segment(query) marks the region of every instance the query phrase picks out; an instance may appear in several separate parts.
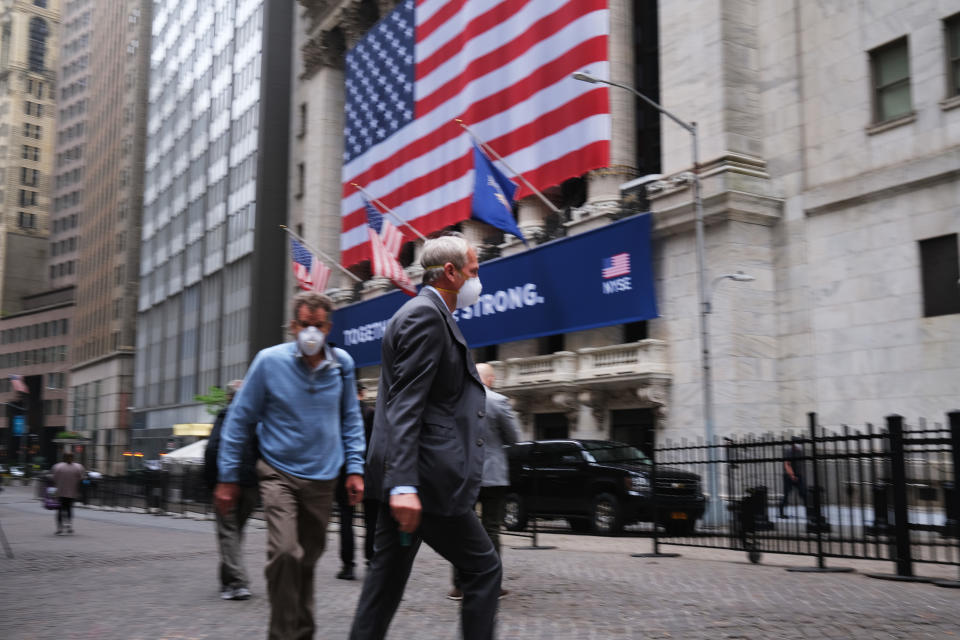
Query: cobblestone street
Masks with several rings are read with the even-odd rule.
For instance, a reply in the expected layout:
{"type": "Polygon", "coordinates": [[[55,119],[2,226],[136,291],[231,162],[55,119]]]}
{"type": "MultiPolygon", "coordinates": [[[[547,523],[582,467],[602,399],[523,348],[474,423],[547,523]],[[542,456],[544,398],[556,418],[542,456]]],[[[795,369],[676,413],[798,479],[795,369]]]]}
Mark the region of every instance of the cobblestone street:
{"type": "MultiPolygon", "coordinates": [[[[557,545],[555,550],[515,550],[510,545],[530,544],[526,539],[506,538],[505,585],[512,593],[500,602],[499,637],[504,639],[739,638],[960,638],[960,590],[871,579],[858,573],[825,575],[785,572],[785,565],[813,565],[812,558],[765,556],[763,565],[750,565],[741,553],[671,547],[683,557],[659,559],[632,558],[629,554],[651,550],[648,539],[544,535],[540,544],[557,545]]],[[[55,537],[53,512],[45,511],[24,487],[8,487],[0,496],[0,520],[16,558],[0,557],[0,638],[7,640],[92,638],[101,639],[244,639],[265,637],[268,609],[263,578],[265,532],[261,523],[253,521],[246,544],[246,562],[252,577],[253,598],[247,602],[220,601],[216,576],[217,556],[212,522],[133,513],[76,509],[74,536],[55,537]]],[[[458,604],[444,598],[449,586],[449,567],[425,546],[418,557],[404,600],[391,629],[391,638],[457,639],[458,604]]],[[[317,638],[346,638],[361,584],[334,579],[339,566],[336,533],[331,533],[317,572],[317,638]]],[[[891,563],[834,563],[863,571],[891,572],[891,563]]],[[[944,568],[919,567],[918,573],[956,577],[944,568]]]]}

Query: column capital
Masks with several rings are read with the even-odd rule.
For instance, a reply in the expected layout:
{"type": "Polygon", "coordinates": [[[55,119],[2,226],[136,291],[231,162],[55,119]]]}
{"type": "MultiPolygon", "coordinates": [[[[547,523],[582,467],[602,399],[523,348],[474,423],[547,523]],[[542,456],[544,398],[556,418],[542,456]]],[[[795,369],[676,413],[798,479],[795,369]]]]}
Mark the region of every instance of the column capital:
{"type": "Polygon", "coordinates": [[[336,27],[330,30],[321,32],[306,42],[301,48],[304,70],[301,78],[306,79],[311,77],[324,67],[342,69],[344,64],[344,56],[346,52],[346,44],[344,34],[340,27],[336,27]]]}

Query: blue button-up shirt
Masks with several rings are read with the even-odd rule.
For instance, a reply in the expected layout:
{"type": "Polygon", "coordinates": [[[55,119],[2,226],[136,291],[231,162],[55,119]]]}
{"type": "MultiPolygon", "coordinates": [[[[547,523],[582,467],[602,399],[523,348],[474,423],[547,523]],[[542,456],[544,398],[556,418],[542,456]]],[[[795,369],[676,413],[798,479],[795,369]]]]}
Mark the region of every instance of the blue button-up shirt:
{"type": "Polygon", "coordinates": [[[357,397],[354,362],[348,353],[325,345],[325,359],[313,370],[306,364],[294,341],[262,350],[255,357],[226,416],[218,459],[219,482],[236,482],[243,445],[256,428],[260,453],[266,462],[282,472],[305,479],[326,480],[336,478],[344,463],[348,474],[363,474],[365,442],[362,418],[357,397]]]}

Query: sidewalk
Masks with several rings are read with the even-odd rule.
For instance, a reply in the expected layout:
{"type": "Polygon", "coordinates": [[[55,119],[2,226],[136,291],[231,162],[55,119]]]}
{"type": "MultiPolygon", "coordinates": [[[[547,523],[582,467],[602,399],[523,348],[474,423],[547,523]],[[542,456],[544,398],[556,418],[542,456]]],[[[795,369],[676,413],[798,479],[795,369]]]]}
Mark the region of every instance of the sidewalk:
{"type": "MultiPolygon", "coordinates": [[[[681,558],[635,559],[628,554],[649,551],[651,542],[645,539],[544,535],[539,543],[558,547],[553,550],[516,550],[511,546],[529,544],[527,539],[505,537],[505,586],[512,594],[500,602],[499,639],[748,638],[960,638],[960,590],[870,579],[858,573],[825,575],[785,572],[786,565],[813,566],[812,557],[765,556],[762,565],[750,565],[743,553],[679,547],[663,548],[683,554],[681,558]]],[[[54,515],[30,497],[29,488],[7,487],[0,495],[0,521],[16,558],[0,557],[0,639],[15,640],[91,638],[125,640],[188,640],[265,638],[268,613],[263,577],[265,531],[262,524],[254,522],[246,542],[246,560],[255,596],[247,602],[220,601],[216,576],[217,555],[212,522],[143,514],[77,509],[75,536],[54,536],[54,515]]],[[[427,547],[422,548],[389,638],[450,640],[457,637],[459,604],[445,599],[450,579],[449,566],[427,547]]],[[[339,567],[336,533],[332,533],[317,572],[317,638],[346,638],[361,584],[334,579],[339,567]]],[[[891,572],[891,563],[850,563],[837,560],[830,563],[864,571],[891,572]]],[[[939,575],[957,577],[941,569],[939,575]]]]}

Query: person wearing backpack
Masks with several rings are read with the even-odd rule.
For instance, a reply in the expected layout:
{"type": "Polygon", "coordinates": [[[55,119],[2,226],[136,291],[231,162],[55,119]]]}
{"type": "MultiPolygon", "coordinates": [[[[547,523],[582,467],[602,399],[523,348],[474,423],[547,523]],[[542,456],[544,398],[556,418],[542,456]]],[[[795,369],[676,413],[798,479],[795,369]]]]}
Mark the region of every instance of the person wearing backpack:
{"type": "MultiPolygon", "coordinates": [[[[225,600],[248,600],[251,596],[248,577],[243,563],[242,544],[244,526],[257,505],[259,497],[257,476],[255,467],[258,456],[256,441],[255,436],[246,443],[241,457],[237,483],[240,488],[237,501],[227,514],[215,509],[217,539],[220,557],[219,569],[220,597],[225,600]]],[[[217,457],[219,453],[222,429],[229,406],[242,384],[242,380],[234,380],[227,384],[227,405],[218,413],[206,446],[204,473],[206,481],[212,492],[217,483],[218,473],[217,457]]]]}
{"type": "Polygon", "coordinates": [[[238,482],[241,452],[256,428],[260,454],[257,469],[267,528],[267,562],[264,568],[271,608],[268,637],[273,640],[306,639],[314,637],[314,579],[316,564],[323,552],[336,482],[341,467],[346,467],[345,487],[350,505],[355,505],[364,497],[364,430],[357,397],[354,361],[347,352],[327,343],[334,306],[331,298],[311,290],[294,295],[290,331],[296,340],[263,349],[255,356],[224,422],[218,459],[219,475],[214,497],[218,508],[225,513],[236,503],[240,489],[238,482]]]}

